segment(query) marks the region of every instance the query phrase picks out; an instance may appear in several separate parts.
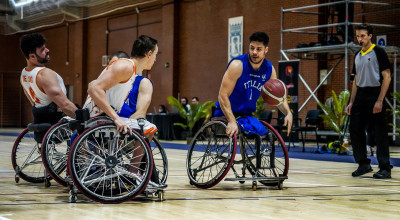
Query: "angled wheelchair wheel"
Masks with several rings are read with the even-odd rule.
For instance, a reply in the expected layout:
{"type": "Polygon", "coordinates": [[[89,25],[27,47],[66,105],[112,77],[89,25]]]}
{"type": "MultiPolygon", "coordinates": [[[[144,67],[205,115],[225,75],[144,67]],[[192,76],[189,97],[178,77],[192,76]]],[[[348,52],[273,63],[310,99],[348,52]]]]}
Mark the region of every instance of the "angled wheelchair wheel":
{"type": "MultiPolygon", "coordinates": [[[[60,122],[52,126],[47,132],[43,139],[41,153],[44,165],[48,173],[55,181],[64,186],[68,186],[67,173],[67,160],[71,144],[71,136],[74,132],[69,126],[67,121],[60,121],[60,122]]],[[[112,122],[112,119],[106,116],[100,116],[88,120],[86,124],[90,127],[99,124],[103,124],[112,122]]]]}
{"type": "Polygon", "coordinates": [[[233,138],[229,138],[226,134],[226,121],[220,120],[214,120],[205,125],[196,133],[190,146],[188,152],[186,165],[189,179],[190,179],[190,183],[199,188],[209,188],[220,182],[228,172],[233,163],[236,152],[237,143],[236,140],[236,134],[233,138]]]}
{"type": "Polygon", "coordinates": [[[265,137],[261,139],[260,147],[260,157],[259,164],[257,164],[257,152],[256,145],[260,140],[255,140],[258,138],[245,138],[241,144],[245,145],[244,146],[244,152],[241,152],[243,157],[248,161],[247,168],[250,173],[259,177],[269,177],[274,178],[278,177],[276,181],[260,181],[263,185],[270,186],[278,186],[284,181],[279,179],[279,177],[287,177],[289,165],[289,159],[287,151],[285,144],[283,140],[279,134],[272,126],[265,122],[261,121],[267,129],[268,133],[265,137]]]}
{"type": "Polygon", "coordinates": [[[41,153],[41,148],[40,143],[36,142],[34,138],[34,132],[30,131],[26,127],[17,138],[14,144],[12,151],[12,164],[14,169],[16,173],[16,182],[19,177],[23,179],[28,182],[35,183],[41,183],[45,182],[45,180],[50,178],[50,176],[45,176],[45,169],[42,162],[41,153]]]}
{"type": "Polygon", "coordinates": [[[64,186],[69,185],[66,179],[67,175],[66,173],[67,167],[67,159],[69,151],[71,136],[73,132],[69,127],[67,122],[59,122],[51,127],[47,132],[43,139],[41,153],[44,165],[48,174],[52,177],[55,181],[64,186]]]}
{"type": "Polygon", "coordinates": [[[168,174],[168,162],[166,153],[158,139],[154,137],[150,143],[150,149],[151,149],[154,162],[154,167],[155,175],[154,173],[151,175],[159,177],[158,178],[158,182],[163,184],[166,182],[168,174]]]}
{"type": "Polygon", "coordinates": [[[76,140],[71,147],[68,160],[68,169],[72,180],[79,191],[91,199],[103,203],[120,203],[132,199],[144,190],[149,181],[153,167],[151,151],[146,141],[136,131],[132,131],[132,135],[123,135],[118,132],[114,124],[98,125],[84,131],[76,140]]]}

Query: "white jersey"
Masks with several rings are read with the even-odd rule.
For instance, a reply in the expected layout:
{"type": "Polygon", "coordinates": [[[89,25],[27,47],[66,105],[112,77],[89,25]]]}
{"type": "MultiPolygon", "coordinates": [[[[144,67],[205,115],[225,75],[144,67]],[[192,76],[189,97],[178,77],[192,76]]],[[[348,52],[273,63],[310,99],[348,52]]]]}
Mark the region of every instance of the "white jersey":
{"type": "MultiPolygon", "coordinates": [[[[132,65],[132,70],[133,72],[130,78],[130,79],[125,82],[122,82],[114,86],[106,91],[106,96],[109,103],[116,112],[119,113],[121,109],[124,104],[125,100],[129,94],[136,76],[136,67],[134,61],[130,59],[125,59],[131,61],[132,65]]],[[[95,104],[90,95],[88,95],[88,96],[83,107],[89,109],[90,114],[90,118],[98,116],[102,114],[104,112],[95,104]]],[[[99,77],[108,69],[110,65],[112,65],[115,61],[114,62],[108,65],[102,72],[99,77]]],[[[123,59],[125,58],[120,58],[123,59]]]]}
{"type": "MultiPolygon", "coordinates": [[[[22,69],[20,80],[23,87],[23,88],[30,97],[36,107],[43,107],[48,105],[53,102],[52,101],[46,94],[45,92],[38,87],[36,79],[38,75],[42,70],[46,68],[47,67],[36,67],[30,71],[26,70],[26,68],[22,69]]],[[[57,73],[57,77],[58,83],[61,88],[63,93],[66,94],[66,89],[62,78],[57,73]]]]}

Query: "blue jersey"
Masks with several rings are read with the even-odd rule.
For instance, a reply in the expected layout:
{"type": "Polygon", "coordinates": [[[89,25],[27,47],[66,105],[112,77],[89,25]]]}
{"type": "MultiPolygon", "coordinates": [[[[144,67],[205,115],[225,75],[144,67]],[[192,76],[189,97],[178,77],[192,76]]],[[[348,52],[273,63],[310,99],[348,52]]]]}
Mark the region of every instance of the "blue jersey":
{"type": "MultiPolygon", "coordinates": [[[[233,59],[229,62],[228,67],[232,61],[236,59],[241,60],[243,68],[241,76],[239,77],[233,90],[229,98],[231,106],[233,113],[250,114],[256,111],[256,103],[261,93],[262,87],[270,78],[272,73],[272,65],[270,61],[264,59],[259,69],[258,70],[254,70],[248,58],[248,54],[244,54],[233,59]]],[[[216,105],[217,109],[214,115],[217,116],[223,116],[219,102],[217,102],[216,105]]]]}
{"type": "Polygon", "coordinates": [[[125,100],[123,105],[119,113],[117,114],[121,117],[128,118],[133,114],[136,112],[137,98],[138,98],[139,88],[141,82],[144,78],[143,76],[139,76],[139,75],[135,77],[135,81],[133,83],[132,88],[125,100]]]}

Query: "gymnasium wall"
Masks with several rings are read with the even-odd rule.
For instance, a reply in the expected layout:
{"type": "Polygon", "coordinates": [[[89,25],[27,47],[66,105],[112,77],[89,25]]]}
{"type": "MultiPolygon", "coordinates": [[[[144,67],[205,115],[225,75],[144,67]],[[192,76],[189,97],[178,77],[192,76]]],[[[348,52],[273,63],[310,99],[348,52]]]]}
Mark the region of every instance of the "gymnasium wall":
{"type": "MultiPolygon", "coordinates": [[[[145,74],[150,76],[154,85],[153,100],[148,112],[153,112],[161,104],[167,105],[166,99],[169,95],[190,97],[198,96],[201,102],[208,100],[216,101],[221,81],[227,64],[228,44],[228,19],[232,17],[244,16],[244,29],[243,52],[248,52],[248,38],[254,31],[266,31],[270,37],[268,57],[277,71],[280,58],[280,48],[281,8],[291,8],[327,2],[322,0],[285,1],[277,0],[185,0],[179,1],[161,0],[149,5],[141,5],[139,14],[133,9],[118,11],[106,16],[39,30],[48,40],[47,46],[50,50],[51,61],[47,66],[60,74],[67,85],[73,87],[73,102],[82,105],[86,98],[87,84],[98,76],[104,68],[102,64],[102,55],[109,55],[118,50],[124,50],[129,54],[133,42],[139,34],[147,34],[159,40],[159,54],[153,69],[145,74]]],[[[0,109],[1,113],[0,126],[22,126],[31,121],[29,104],[22,93],[17,76],[26,63],[19,50],[19,39],[21,34],[0,37],[0,43],[2,50],[0,68],[0,109]]],[[[301,59],[300,73],[313,90],[319,84],[319,69],[333,67],[335,57],[326,56],[321,59],[301,59]]],[[[331,90],[340,91],[344,89],[344,60],[332,74],[331,84],[323,86],[317,93],[318,99],[323,100],[331,96],[331,90]]],[[[284,28],[294,28],[321,24],[323,16],[307,15],[285,14],[284,28]]],[[[286,33],[284,37],[284,49],[295,48],[298,43],[318,42],[322,39],[316,35],[286,33]]],[[[372,21],[376,23],[399,23],[395,16],[396,11],[374,15],[364,15],[356,17],[356,21],[372,21]]],[[[377,33],[388,33],[388,44],[399,45],[398,30],[382,30],[377,33]]],[[[303,84],[299,82],[299,106],[307,99],[309,93],[303,84]]],[[[307,111],[316,108],[316,103],[312,98],[299,115],[303,117],[307,111]]],[[[365,13],[376,8],[356,6],[356,11],[365,13]]],[[[321,12],[321,9],[315,8],[310,12],[321,12]]],[[[297,59],[294,55],[289,59],[297,59]]]]}

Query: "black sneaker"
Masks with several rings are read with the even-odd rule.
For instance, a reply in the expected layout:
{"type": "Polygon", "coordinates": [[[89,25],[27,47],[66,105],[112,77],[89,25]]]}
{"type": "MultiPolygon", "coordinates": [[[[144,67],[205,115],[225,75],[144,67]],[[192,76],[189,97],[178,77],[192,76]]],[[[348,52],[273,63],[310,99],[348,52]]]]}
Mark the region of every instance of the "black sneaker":
{"type": "Polygon", "coordinates": [[[384,169],[380,169],[380,170],[372,176],[375,178],[380,179],[384,179],[391,178],[391,171],[389,170],[384,169]]]}
{"type": "Polygon", "coordinates": [[[361,164],[357,169],[357,170],[352,173],[352,176],[355,177],[363,175],[374,170],[372,168],[370,165],[371,164],[361,164]]]}

